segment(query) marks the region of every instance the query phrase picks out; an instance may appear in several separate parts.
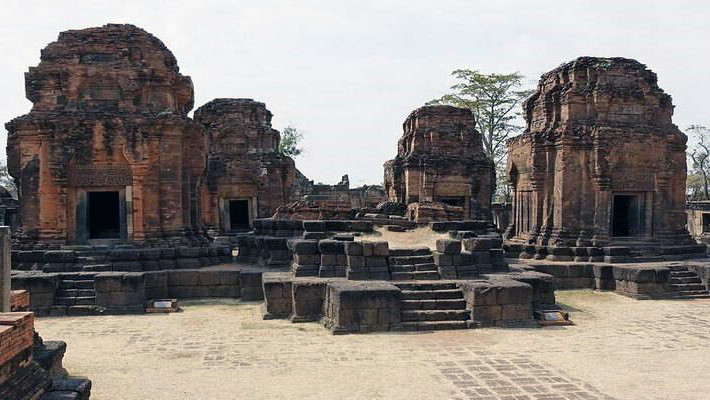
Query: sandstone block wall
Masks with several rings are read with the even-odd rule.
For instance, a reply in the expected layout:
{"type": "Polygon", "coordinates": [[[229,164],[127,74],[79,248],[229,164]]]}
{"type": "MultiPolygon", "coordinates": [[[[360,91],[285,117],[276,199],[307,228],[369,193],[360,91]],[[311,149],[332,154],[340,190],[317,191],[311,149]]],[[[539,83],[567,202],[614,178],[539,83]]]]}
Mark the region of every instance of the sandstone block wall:
{"type": "Polygon", "coordinates": [[[368,282],[336,281],[329,284],[326,293],[324,305],[324,323],[335,333],[349,333],[379,331],[386,331],[401,323],[401,290],[389,283],[383,282],[368,282]]]}
{"type": "Polygon", "coordinates": [[[436,243],[436,251],[432,252],[434,260],[442,279],[468,279],[477,277],[481,273],[492,272],[496,271],[501,272],[507,271],[508,267],[503,258],[503,252],[500,247],[502,242],[501,238],[491,237],[477,237],[463,240],[439,239],[436,243]]]}
{"type": "Polygon", "coordinates": [[[487,281],[464,281],[459,284],[464,293],[467,309],[471,311],[471,320],[484,326],[511,326],[528,323],[533,319],[533,287],[526,283],[504,278],[498,278],[487,281]]]}

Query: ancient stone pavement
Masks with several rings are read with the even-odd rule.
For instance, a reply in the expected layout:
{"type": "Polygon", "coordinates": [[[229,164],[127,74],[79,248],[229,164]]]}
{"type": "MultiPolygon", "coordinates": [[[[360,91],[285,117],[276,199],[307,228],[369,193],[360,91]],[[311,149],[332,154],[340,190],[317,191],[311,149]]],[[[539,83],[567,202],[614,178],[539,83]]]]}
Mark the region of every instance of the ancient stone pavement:
{"type": "Polygon", "coordinates": [[[185,312],[168,315],[142,315],[65,318],[40,318],[35,324],[44,337],[65,339],[73,351],[65,357],[65,367],[74,373],[89,375],[93,381],[92,399],[190,399],[199,398],[220,399],[327,398],[350,399],[527,399],[531,400],[576,399],[702,399],[710,392],[710,372],[707,367],[710,332],[710,300],[681,301],[636,301],[613,294],[588,291],[560,291],[558,300],[570,306],[576,326],[539,329],[483,329],[429,333],[398,333],[334,336],[315,323],[293,324],[284,320],[262,321],[258,304],[225,301],[184,303],[185,312]]]}

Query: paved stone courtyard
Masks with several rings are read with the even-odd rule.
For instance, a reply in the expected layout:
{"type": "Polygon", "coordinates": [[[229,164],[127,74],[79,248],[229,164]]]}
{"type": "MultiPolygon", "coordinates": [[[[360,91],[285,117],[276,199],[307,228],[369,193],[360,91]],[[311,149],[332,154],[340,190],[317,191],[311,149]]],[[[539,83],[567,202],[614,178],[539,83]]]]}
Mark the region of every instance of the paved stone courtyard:
{"type": "Polygon", "coordinates": [[[316,323],[292,324],[283,320],[261,321],[260,304],[226,300],[183,302],[184,312],[168,315],[38,318],[36,328],[45,339],[63,339],[69,344],[64,366],[74,374],[88,376],[93,380],[92,399],[322,399],[506,399],[513,400],[600,399],[706,399],[710,389],[710,370],[706,361],[710,358],[710,301],[637,301],[616,295],[585,290],[558,292],[558,300],[569,308],[576,326],[538,329],[482,329],[458,331],[333,336],[316,323]]]}

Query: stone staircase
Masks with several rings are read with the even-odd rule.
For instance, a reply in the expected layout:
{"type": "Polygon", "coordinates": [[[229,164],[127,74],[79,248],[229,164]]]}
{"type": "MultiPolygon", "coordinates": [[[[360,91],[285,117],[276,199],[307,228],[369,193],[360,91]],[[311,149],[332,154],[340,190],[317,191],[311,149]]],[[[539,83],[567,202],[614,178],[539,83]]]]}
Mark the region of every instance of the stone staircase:
{"type": "Polygon", "coordinates": [[[433,257],[428,249],[398,249],[390,251],[389,262],[389,272],[393,281],[426,280],[436,280],[440,279],[437,267],[434,263],[433,257]]]}
{"type": "Polygon", "coordinates": [[[431,281],[427,282],[399,282],[394,284],[402,290],[402,306],[400,331],[422,331],[456,329],[463,329],[471,327],[470,312],[466,310],[466,305],[463,293],[453,282],[431,281]]]}
{"type": "Polygon", "coordinates": [[[52,313],[60,315],[87,315],[100,314],[104,312],[104,308],[96,305],[96,294],[94,286],[94,274],[88,273],[70,273],[66,274],[62,274],[55,294],[54,303],[52,307],[52,313]]]}
{"type": "Polygon", "coordinates": [[[698,275],[684,266],[670,266],[670,284],[673,298],[694,299],[699,299],[710,298],[710,293],[704,285],[698,275]]]}

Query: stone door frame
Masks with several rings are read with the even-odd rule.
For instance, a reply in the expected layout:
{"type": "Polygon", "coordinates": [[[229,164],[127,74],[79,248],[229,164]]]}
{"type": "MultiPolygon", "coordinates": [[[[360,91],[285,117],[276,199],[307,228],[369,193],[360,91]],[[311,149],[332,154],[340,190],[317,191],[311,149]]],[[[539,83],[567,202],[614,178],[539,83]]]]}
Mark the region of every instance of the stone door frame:
{"type": "Polygon", "coordinates": [[[230,215],[230,202],[235,200],[240,201],[247,201],[248,209],[249,227],[253,227],[253,220],[258,217],[258,197],[219,197],[219,222],[220,230],[225,233],[234,232],[231,226],[230,215]]]}
{"type": "Polygon", "coordinates": [[[80,244],[84,244],[98,241],[102,242],[109,241],[126,241],[131,239],[133,234],[132,213],[132,186],[117,186],[115,187],[90,187],[76,188],[76,193],[77,199],[76,206],[75,241],[80,244]],[[89,237],[88,214],[88,192],[118,192],[119,200],[119,210],[120,234],[118,239],[93,239],[89,237]]]}

